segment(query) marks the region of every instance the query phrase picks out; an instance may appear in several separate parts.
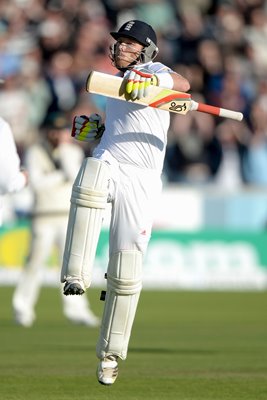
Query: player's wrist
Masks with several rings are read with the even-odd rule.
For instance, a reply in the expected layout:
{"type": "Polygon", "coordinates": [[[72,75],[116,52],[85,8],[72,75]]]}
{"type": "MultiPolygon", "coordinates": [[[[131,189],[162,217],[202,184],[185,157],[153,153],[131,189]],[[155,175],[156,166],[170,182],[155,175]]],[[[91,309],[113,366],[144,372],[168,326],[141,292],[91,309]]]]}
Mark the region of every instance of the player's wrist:
{"type": "Polygon", "coordinates": [[[157,77],[158,84],[156,85],[158,86],[169,89],[173,89],[174,83],[174,82],[170,73],[169,73],[163,72],[165,73],[160,73],[156,75],[153,75],[157,77]]]}

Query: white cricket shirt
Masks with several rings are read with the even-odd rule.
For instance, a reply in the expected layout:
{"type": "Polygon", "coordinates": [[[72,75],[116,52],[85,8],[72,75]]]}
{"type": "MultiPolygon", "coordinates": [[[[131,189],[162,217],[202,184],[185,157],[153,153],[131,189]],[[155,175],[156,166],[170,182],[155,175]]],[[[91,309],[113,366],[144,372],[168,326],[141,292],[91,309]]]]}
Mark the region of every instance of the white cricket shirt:
{"type": "MultiPolygon", "coordinates": [[[[168,112],[149,107],[142,106],[129,102],[121,101],[116,99],[108,98],[106,105],[106,113],[105,130],[100,143],[94,151],[94,157],[99,158],[106,158],[107,151],[120,163],[133,165],[137,167],[157,170],[162,171],[167,141],[167,135],[170,122],[170,116],[168,112]]],[[[138,65],[138,69],[145,68],[158,75],[167,73],[171,70],[160,63],[155,63],[151,62],[143,65],[138,65]]],[[[125,75],[129,74],[128,70],[125,75]]]]}

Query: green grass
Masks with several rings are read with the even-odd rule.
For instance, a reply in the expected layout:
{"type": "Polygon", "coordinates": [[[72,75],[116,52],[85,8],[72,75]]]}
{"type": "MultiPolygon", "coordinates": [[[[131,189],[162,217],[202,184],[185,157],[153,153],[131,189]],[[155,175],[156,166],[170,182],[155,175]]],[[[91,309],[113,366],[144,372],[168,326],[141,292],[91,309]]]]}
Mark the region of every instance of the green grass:
{"type": "MultiPolygon", "coordinates": [[[[111,387],[98,385],[95,375],[97,361],[95,351],[98,329],[74,326],[64,319],[61,310],[60,298],[55,288],[43,288],[37,308],[37,320],[33,328],[22,328],[13,324],[11,312],[11,298],[14,288],[0,286],[0,346],[0,400],[103,400],[144,400],[148,399],[159,400],[267,400],[267,292],[228,292],[169,292],[143,291],[141,297],[130,344],[127,361],[120,361],[118,381],[111,387]]],[[[89,294],[93,309],[100,316],[104,304],[98,300],[100,290],[92,289],[89,294]]]]}

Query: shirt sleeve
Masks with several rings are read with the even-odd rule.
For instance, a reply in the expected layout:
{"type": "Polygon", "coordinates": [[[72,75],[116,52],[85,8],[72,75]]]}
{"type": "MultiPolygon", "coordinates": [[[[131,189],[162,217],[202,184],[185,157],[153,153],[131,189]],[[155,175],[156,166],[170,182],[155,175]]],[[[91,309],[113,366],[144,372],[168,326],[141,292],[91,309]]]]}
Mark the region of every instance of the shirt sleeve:
{"type": "Polygon", "coordinates": [[[24,175],[20,170],[20,159],[17,150],[15,142],[11,129],[10,125],[2,119],[0,119],[0,195],[16,192],[20,190],[24,187],[26,183],[26,179],[24,175]]]}

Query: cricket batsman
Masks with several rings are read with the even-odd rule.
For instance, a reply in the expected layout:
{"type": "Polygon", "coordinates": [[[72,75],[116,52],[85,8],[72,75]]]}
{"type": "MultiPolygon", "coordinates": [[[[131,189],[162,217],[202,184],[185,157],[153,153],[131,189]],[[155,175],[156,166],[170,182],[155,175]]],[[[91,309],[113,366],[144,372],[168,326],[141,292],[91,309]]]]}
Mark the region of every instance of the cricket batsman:
{"type": "Polygon", "coordinates": [[[138,20],[132,20],[123,24],[118,31],[110,33],[116,42],[110,47],[110,57],[120,76],[126,80],[125,90],[132,101],[123,102],[108,97],[106,105],[105,125],[98,115],[74,117],[72,134],[77,140],[90,141],[100,139],[91,157],[85,158],[80,169],[72,188],[71,202],[61,276],[65,295],[82,295],[91,283],[93,266],[103,217],[107,203],[111,203],[111,215],[109,235],[109,257],[107,269],[107,288],[101,326],[96,351],[99,362],[97,370],[97,380],[104,385],[112,385],[118,376],[118,361],[126,359],[131,332],[142,287],[142,262],[150,239],[154,215],[154,205],[160,194],[162,187],[161,176],[167,141],[167,136],[170,120],[169,113],[158,109],[135,104],[134,100],[144,97],[149,93],[149,88],[154,85],[185,92],[190,88],[189,81],[160,62],[153,62],[158,53],[156,33],[150,25],[138,20]]]}

